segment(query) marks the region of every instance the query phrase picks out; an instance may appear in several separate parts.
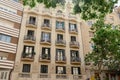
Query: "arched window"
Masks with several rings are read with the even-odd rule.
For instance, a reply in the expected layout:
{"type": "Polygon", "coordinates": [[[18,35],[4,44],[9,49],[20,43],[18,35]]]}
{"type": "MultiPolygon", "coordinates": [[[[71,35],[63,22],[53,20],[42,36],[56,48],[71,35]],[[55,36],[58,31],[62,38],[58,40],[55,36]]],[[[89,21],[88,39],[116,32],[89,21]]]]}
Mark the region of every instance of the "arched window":
{"type": "Polygon", "coordinates": [[[60,10],[58,10],[57,13],[62,13],[62,11],[60,10]]]}

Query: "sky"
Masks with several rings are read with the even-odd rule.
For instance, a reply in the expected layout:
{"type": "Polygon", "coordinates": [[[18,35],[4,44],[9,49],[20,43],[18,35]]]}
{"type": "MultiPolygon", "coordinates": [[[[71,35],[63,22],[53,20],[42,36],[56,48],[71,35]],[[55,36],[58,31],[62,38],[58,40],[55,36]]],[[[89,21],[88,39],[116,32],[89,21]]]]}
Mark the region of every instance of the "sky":
{"type": "Polygon", "coordinates": [[[120,0],[118,0],[118,4],[116,5],[120,6],[120,0]]]}

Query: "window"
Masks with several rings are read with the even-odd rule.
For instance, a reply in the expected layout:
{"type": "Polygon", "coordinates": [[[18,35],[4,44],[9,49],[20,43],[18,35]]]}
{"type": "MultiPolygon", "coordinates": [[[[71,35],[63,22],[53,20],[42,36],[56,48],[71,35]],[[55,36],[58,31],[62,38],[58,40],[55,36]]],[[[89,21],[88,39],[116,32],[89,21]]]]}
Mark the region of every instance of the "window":
{"type": "Polygon", "coordinates": [[[0,56],[0,60],[7,60],[7,57],[4,56],[0,56]]]}
{"type": "Polygon", "coordinates": [[[64,22],[62,22],[56,21],[56,29],[64,29],[64,22]]]}
{"type": "Polygon", "coordinates": [[[94,43],[90,43],[90,48],[92,51],[94,47],[94,43]]]}
{"type": "Polygon", "coordinates": [[[50,24],[50,20],[46,19],[44,19],[44,24],[50,25],[48,24],[50,24]]]}
{"type": "Polygon", "coordinates": [[[24,46],[24,50],[22,51],[25,53],[29,53],[27,54],[34,52],[34,46],[24,46]]]}
{"type": "Polygon", "coordinates": [[[11,39],[11,37],[7,35],[1,34],[0,35],[0,41],[2,41],[10,43],[11,39]]]}
{"type": "Polygon", "coordinates": [[[41,73],[48,73],[48,65],[41,65],[41,73]]]}
{"type": "MultiPolygon", "coordinates": [[[[17,14],[17,10],[14,9],[1,4],[0,5],[0,11],[6,12],[12,14],[17,14]]],[[[0,1],[1,1],[2,0],[0,0],[0,1]]]]}
{"type": "Polygon", "coordinates": [[[50,48],[47,48],[43,47],[42,50],[42,59],[48,59],[46,58],[50,59],[50,48]]]}
{"type": "Polygon", "coordinates": [[[30,36],[34,36],[34,31],[32,30],[28,30],[27,35],[30,36]]]}
{"type": "Polygon", "coordinates": [[[29,64],[23,64],[23,67],[22,72],[30,73],[30,71],[31,65],[29,64]]]}
{"type": "Polygon", "coordinates": [[[33,58],[34,54],[34,46],[24,46],[24,48],[22,56],[24,58],[33,58]]]}
{"type": "Polygon", "coordinates": [[[59,41],[63,40],[63,35],[61,34],[57,34],[57,40],[59,41]]]}
{"type": "Polygon", "coordinates": [[[57,13],[62,14],[62,11],[60,10],[58,10],[57,13]]]}
{"type": "Polygon", "coordinates": [[[77,31],[77,29],[76,24],[73,24],[69,23],[69,27],[70,31],[77,31]]]}
{"type": "Polygon", "coordinates": [[[76,41],[76,37],[75,36],[71,36],[71,41],[76,41]]]}
{"type": "Polygon", "coordinates": [[[48,33],[42,32],[42,41],[50,42],[51,35],[49,34],[51,33],[48,33]]]}
{"type": "Polygon", "coordinates": [[[63,49],[56,49],[56,59],[59,61],[61,61],[65,59],[65,50],[63,49]]]}
{"type": "Polygon", "coordinates": [[[66,74],[66,67],[64,66],[56,66],[56,74],[66,74]]]}
{"type": "Polygon", "coordinates": [[[79,61],[79,55],[78,51],[72,50],[71,51],[71,60],[74,61],[79,61]]]}
{"type": "Polygon", "coordinates": [[[90,26],[92,26],[93,22],[92,24],[92,21],[87,21],[87,24],[90,26]]]}
{"type": "Polygon", "coordinates": [[[71,72],[74,76],[75,75],[81,74],[80,67],[73,67],[71,68],[71,72]]]}
{"type": "Polygon", "coordinates": [[[0,71],[0,80],[3,79],[1,80],[6,80],[8,76],[8,72],[6,71],[0,71]]]}
{"type": "Polygon", "coordinates": [[[35,25],[36,19],[36,17],[34,17],[30,16],[29,20],[29,24],[31,24],[35,25]]]}

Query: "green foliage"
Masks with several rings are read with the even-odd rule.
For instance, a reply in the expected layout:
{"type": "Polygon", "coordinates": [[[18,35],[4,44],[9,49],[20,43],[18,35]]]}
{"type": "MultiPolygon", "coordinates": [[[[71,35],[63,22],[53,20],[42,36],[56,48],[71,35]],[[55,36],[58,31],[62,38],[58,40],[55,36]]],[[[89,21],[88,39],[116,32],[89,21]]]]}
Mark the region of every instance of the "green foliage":
{"type": "MultiPolygon", "coordinates": [[[[85,20],[93,19],[97,19],[103,17],[101,18],[105,17],[106,14],[111,13],[114,7],[114,4],[117,3],[118,0],[72,0],[72,1],[74,5],[74,6],[73,10],[75,14],[81,14],[81,18],[85,20]]],[[[24,5],[29,5],[31,7],[35,7],[37,1],[39,3],[44,3],[47,8],[51,7],[54,8],[58,5],[56,4],[60,4],[64,6],[66,1],[64,0],[23,0],[24,5]]]]}
{"type": "Polygon", "coordinates": [[[65,0],[23,0],[24,5],[28,5],[32,8],[33,7],[35,7],[36,3],[44,3],[47,8],[51,7],[54,8],[55,8],[57,4],[65,5],[65,0]]]}
{"type": "Polygon", "coordinates": [[[114,29],[111,24],[106,24],[105,25],[104,20],[98,20],[93,26],[92,30],[96,31],[95,32],[94,37],[92,39],[93,44],[94,42],[93,51],[91,53],[87,54],[85,60],[86,58],[86,62],[93,62],[96,67],[97,65],[100,71],[102,66],[106,66],[111,70],[115,70],[120,69],[120,30],[117,29],[118,25],[117,27],[116,25],[114,29]]]}
{"type": "Polygon", "coordinates": [[[94,19],[98,19],[102,17],[102,18],[105,17],[106,14],[111,13],[114,7],[114,4],[117,3],[118,0],[73,0],[74,5],[75,4],[74,8],[74,12],[77,13],[81,13],[81,18],[85,20],[94,19]],[[76,11],[76,10],[79,6],[81,8],[80,11],[76,11]],[[78,6],[75,5],[78,4],[78,6]]]}

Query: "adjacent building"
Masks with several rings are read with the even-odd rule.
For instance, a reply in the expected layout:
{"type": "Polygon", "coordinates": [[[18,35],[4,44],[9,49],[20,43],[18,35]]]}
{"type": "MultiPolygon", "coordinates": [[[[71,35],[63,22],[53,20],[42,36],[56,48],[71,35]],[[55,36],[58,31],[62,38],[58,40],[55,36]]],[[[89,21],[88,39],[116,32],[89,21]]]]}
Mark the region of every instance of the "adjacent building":
{"type": "Polygon", "coordinates": [[[69,3],[65,6],[67,7],[64,9],[58,6],[58,7],[54,9],[50,8],[51,9],[46,9],[43,4],[38,5],[34,8],[31,9],[31,8],[27,6],[24,8],[23,15],[22,23],[20,33],[19,40],[16,57],[14,69],[12,73],[12,77],[11,80],[27,80],[25,79],[34,80],[32,79],[37,80],[85,80],[85,67],[84,60],[83,47],[81,29],[81,23],[80,16],[78,15],[73,15],[71,12],[71,7],[69,3]]]}
{"type": "MultiPolygon", "coordinates": [[[[82,22],[81,25],[82,38],[83,44],[83,51],[84,55],[85,55],[92,51],[93,49],[93,45],[94,45],[91,40],[92,37],[93,39],[94,35],[94,30],[93,32],[90,28],[93,26],[91,25],[95,23],[94,22],[93,20],[88,20],[90,21],[82,22]]],[[[120,7],[116,7],[112,13],[108,14],[105,18],[105,23],[107,23],[112,24],[112,28],[115,29],[115,25],[120,25],[120,7]]],[[[119,72],[116,73],[116,71],[111,71],[105,70],[103,74],[104,76],[108,78],[108,80],[120,80],[120,75],[118,74],[119,72]]],[[[97,78],[98,74],[98,73],[93,71],[92,69],[91,71],[91,66],[86,65],[86,70],[85,68],[86,72],[86,76],[89,78],[92,78],[96,76],[97,78]]],[[[93,69],[93,66],[92,67],[93,69]]]]}
{"type": "Polygon", "coordinates": [[[14,65],[15,58],[16,54],[17,45],[18,43],[19,33],[21,25],[22,13],[23,8],[21,4],[15,0],[0,0],[0,80],[10,80],[10,73],[12,72],[14,65]]]}

